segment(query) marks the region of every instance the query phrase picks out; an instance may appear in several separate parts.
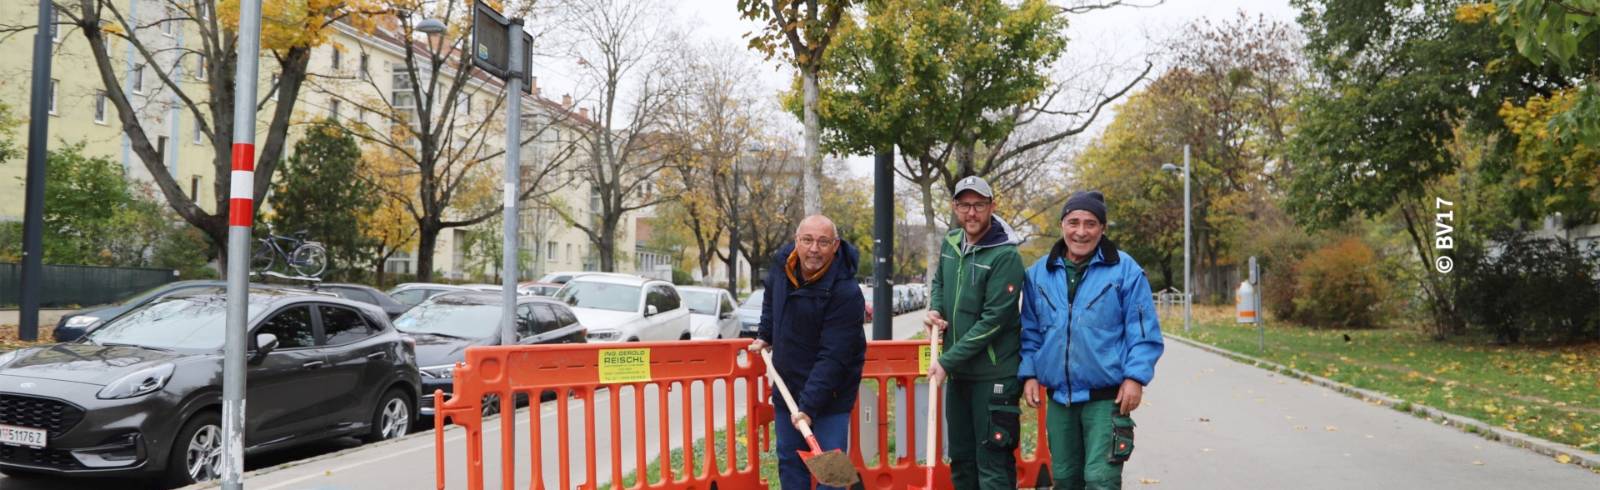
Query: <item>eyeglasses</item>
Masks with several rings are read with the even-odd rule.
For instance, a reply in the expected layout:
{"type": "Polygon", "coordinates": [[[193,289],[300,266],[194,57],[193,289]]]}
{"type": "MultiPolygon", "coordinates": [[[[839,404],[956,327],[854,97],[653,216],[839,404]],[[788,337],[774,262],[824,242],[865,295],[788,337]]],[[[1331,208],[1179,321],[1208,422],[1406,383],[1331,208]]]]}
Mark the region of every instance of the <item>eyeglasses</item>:
{"type": "Polygon", "coordinates": [[[992,201],[979,201],[975,202],[955,201],[953,206],[958,213],[968,213],[975,210],[980,211],[987,209],[992,203],[992,201]]]}
{"type": "Polygon", "coordinates": [[[814,246],[818,246],[822,248],[827,248],[831,247],[839,241],[837,239],[826,237],[815,238],[810,236],[798,237],[796,242],[799,247],[806,248],[810,248],[814,246]]]}

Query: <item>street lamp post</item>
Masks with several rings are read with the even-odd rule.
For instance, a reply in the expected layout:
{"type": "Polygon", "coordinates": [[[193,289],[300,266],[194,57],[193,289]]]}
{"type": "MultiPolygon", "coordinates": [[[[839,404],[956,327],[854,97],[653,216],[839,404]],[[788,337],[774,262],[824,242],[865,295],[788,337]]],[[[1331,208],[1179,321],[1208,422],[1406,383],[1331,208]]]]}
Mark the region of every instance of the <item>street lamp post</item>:
{"type": "Polygon", "coordinates": [[[1191,154],[1189,145],[1184,145],[1184,160],[1181,170],[1175,165],[1169,163],[1162,166],[1162,171],[1179,172],[1184,182],[1184,286],[1183,290],[1184,298],[1184,331],[1188,334],[1192,321],[1191,305],[1192,301],[1191,263],[1191,243],[1192,235],[1191,212],[1192,207],[1191,196],[1191,154]]]}

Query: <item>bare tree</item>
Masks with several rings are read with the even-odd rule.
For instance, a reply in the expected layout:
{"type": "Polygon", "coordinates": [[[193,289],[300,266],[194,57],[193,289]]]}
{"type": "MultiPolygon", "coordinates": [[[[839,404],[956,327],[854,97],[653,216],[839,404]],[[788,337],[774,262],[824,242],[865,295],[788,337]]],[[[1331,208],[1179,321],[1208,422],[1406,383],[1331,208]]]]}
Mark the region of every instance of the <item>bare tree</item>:
{"type": "MultiPolygon", "coordinates": [[[[316,73],[309,79],[315,90],[361,114],[348,125],[376,157],[394,160],[383,167],[400,175],[372,175],[371,182],[382,190],[386,198],[400,202],[416,224],[417,279],[431,281],[438,236],[447,229],[477,225],[502,213],[504,205],[497,186],[504,159],[504,110],[508,99],[505,84],[470,67],[470,43],[471,3],[439,2],[390,17],[393,21],[374,35],[401,51],[402,62],[383,72],[368,64],[372,48],[364,43],[356,47],[358,57],[354,69],[343,67],[331,73],[316,73]],[[416,23],[431,16],[451,27],[437,39],[427,39],[415,30],[416,23]]],[[[527,202],[541,198],[560,187],[547,181],[564,177],[558,170],[575,153],[576,145],[567,144],[545,159],[523,159],[517,201],[527,202]]],[[[569,111],[536,96],[523,104],[537,108],[530,114],[525,110],[521,145],[526,146],[563,125],[584,123],[569,111]]],[[[526,7],[506,13],[514,17],[526,15],[526,7]]]]}
{"type": "MultiPolygon", "coordinates": [[[[217,0],[161,0],[158,11],[125,11],[126,2],[103,0],[56,1],[66,36],[74,30],[85,38],[106,97],[116,109],[118,122],[132,152],[146,169],[166,202],[183,220],[204,233],[223,264],[230,208],[231,167],[235,81],[231,75],[237,64],[237,17],[219,17],[217,0]],[[163,157],[170,152],[152,142],[158,112],[189,113],[213,151],[213,202],[208,211],[182,188],[163,157]],[[114,61],[112,50],[118,41],[131,52],[132,67],[114,61]],[[157,31],[175,36],[151,35],[157,31]]],[[[262,56],[272,62],[261,72],[273,74],[251,111],[271,110],[255,154],[252,196],[256,206],[263,206],[284,150],[292,115],[300,95],[312,49],[324,41],[336,22],[362,23],[361,19],[384,10],[367,1],[325,3],[314,8],[267,5],[263,15],[271,18],[263,26],[262,56]]],[[[0,26],[0,30],[17,31],[20,26],[0,26]]]]}
{"type": "Polygon", "coordinates": [[[568,223],[586,234],[597,254],[602,271],[615,271],[618,255],[633,251],[617,249],[619,230],[631,213],[665,201],[664,194],[647,192],[649,186],[666,167],[670,134],[665,132],[665,119],[681,89],[672,83],[665,52],[678,46],[678,39],[663,21],[664,9],[655,1],[609,0],[565,0],[561,5],[564,20],[560,28],[572,39],[569,54],[578,61],[582,83],[594,87],[594,93],[581,97],[581,104],[595,104],[594,123],[580,127],[581,162],[572,169],[589,185],[594,197],[593,220],[584,220],[564,206],[553,206],[568,223]]]}

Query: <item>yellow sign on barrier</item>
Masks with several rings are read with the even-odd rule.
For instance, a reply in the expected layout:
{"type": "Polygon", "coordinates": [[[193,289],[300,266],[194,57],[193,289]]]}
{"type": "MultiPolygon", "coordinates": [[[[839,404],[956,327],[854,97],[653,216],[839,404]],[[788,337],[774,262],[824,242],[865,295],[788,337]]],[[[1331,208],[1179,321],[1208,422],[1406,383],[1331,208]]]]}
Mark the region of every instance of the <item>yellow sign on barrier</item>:
{"type": "Polygon", "coordinates": [[[928,373],[931,360],[931,345],[920,345],[918,348],[918,359],[919,373],[925,375],[928,373]]]}
{"type": "Polygon", "coordinates": [[[598,351],[600,383],[624,383],[647,382],[651,380],[650,361],[650,349],[605,349],[598,351]]]}

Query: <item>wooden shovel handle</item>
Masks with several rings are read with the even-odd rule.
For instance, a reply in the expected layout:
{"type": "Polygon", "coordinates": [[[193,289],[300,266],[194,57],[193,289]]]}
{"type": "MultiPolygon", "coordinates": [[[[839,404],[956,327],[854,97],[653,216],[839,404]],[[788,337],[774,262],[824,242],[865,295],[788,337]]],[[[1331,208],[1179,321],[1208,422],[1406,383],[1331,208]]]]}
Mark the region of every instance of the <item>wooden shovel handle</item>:
{"type": "MultiPolygon", "coordinates": [[[[777,372],[771,358],[771,353],[766,349],[760,350],[766,368],[768,377],[777,385],[783,399],[791,414],[800,412],[788,388],[777,372]]],[[[820,448],[808,424],[802,422],[794,425],[807,440],[814,452],[820,452],[820,448]]]]}
{"type": "MultiPolygon", "coordinates": [[[[926,458],[930,478],[929,483],[931,487],[931,477],[933,469],[936,465],[936,443],[938,420],[937,414],[940,401],[938,390],[939,381],[930,375],[929,380],[927,423],[926,458]]],[[[935,331],[931,336],[930,365],[938,362],[941,332],[935,331]]]]}

